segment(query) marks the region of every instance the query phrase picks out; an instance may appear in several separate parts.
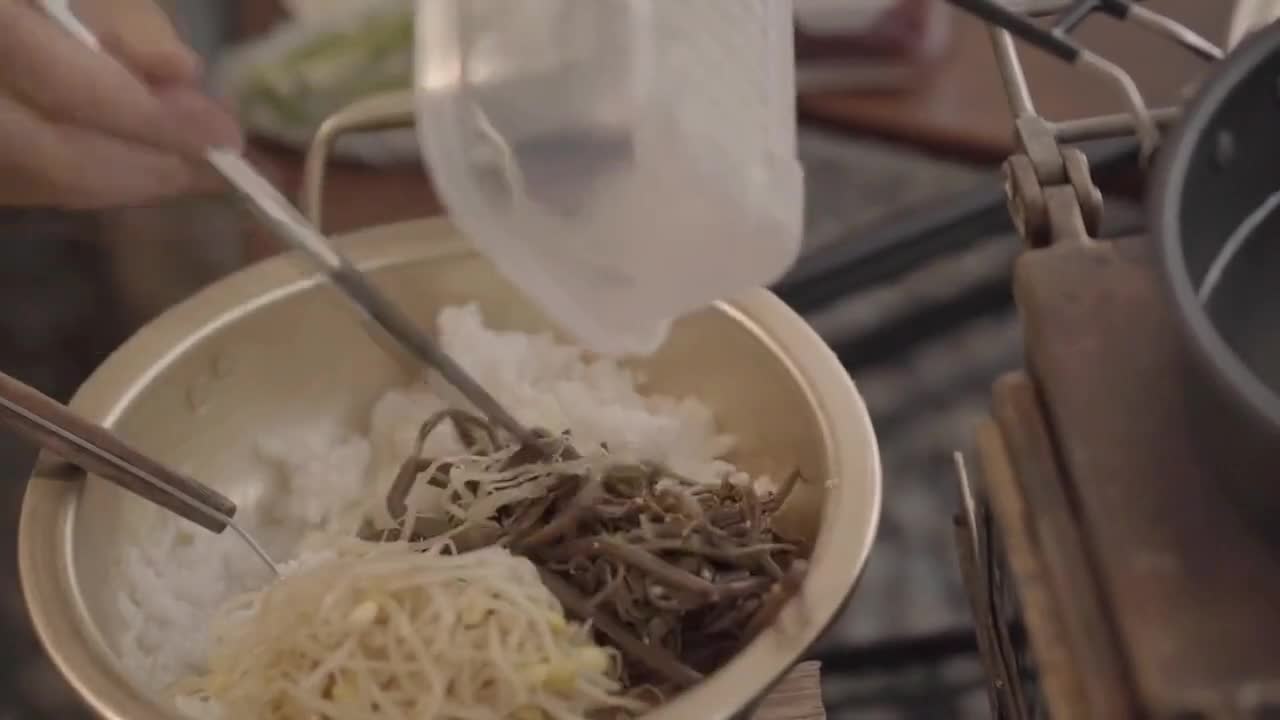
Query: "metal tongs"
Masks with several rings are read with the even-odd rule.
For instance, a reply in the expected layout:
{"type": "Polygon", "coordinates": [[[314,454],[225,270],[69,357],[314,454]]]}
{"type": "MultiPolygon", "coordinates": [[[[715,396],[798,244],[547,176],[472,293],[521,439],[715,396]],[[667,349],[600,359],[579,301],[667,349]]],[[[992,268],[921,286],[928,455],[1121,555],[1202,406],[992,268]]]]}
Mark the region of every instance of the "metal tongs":
{"type": "MultiPolygon", "coordinates": [[[[259,543],[234,521],[236,504],[213,489],[162,464],[137,451],[104,428],[82,419],[68,408],[8,375],[0,373],[0,422],[43,449],[37,471],[46,476],[65,477],[88,470],[217,534],[229,527],[278,575],[278,568],[259,543]],[[62,458],[56,463],[49,454],[62,458]]],[[[422,364],[436,370],[487,417],[521,441],[536,444],[538,438],[514,418],[493,397],[380,291],[237,152],[223,148],[208,148],[206,158],[279,237],[314,260],[325,270],[328,278],[362,313],[422,364]]],[[[65,0],[41,0],[40,5],[48,16],[92,50],[101,51],[99,40],[71,11],[65,0]]]]}

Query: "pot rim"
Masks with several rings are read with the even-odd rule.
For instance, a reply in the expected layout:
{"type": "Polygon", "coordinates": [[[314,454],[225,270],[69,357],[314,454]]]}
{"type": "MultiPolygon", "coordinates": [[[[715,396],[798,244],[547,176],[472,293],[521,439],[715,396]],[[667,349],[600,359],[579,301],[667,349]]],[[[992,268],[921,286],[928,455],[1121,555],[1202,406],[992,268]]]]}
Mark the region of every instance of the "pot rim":
{"type": "Polygon", "coordinates": [[[1182,333],[1188,337],[1196,359],[1209,367],[1220,385],[1254,417],[1267,423],[1271,428],[1280,430],[1280,393],[1263,383],[1226,342],[1208,316],[1194,288],[1186,265],[1183,237],[1179,216],[1183,203],[1187,174],[1197,150],[1212,140],[1209,136],[1213,120],[1223,105],[1263,61],[1280,51],[1280,24],[1275,24],[1246,37],[1227,58],[1211,70],[1157,159],[1156,178],[1149,197],[1150,217],[1157,241],[1164,284],[1173,302],[1182,333]]]}
{"type": "MultiPolygon", "coordinates": [[[[802,386],[819,419],[834,476],[864,477],[871,497],[827,505],[813,549],[828,561],[812,566],[806,580],[803,607],[791,602],[780,619],[799,612],[801,631],[768,632],[693,689],[672,699],[644,717],[654,720],[696,717],[728,720],[749,706],[786,674],[825,629],[837,619],[861,577],[878,529],[882,500],[882,475],[878,444],[865,403],[835,354],[799,316],[768,290],[756,289],[714,307],[746,327],[784,361],[802,386]],[[836,442],[836,429],[847,442],[836,442]]],[[[89,616],[74,579],[71,550],[80,483],[32,475],[22,506],[18,542],[20,582],[36,632],[54,664],[92,710],[106,720],[178,720],[178,715],[167,711],[126,677],[104,639],[88,622],[89,616]]],[[[152,320],[102,363],[75,395],[70,406],[86,418],[111,427],[153,378],[194,343],[256,308],[325,282],[300,256],[287,252],[231,274],[152,320]]],[[[473,254],[446,220],[408,221],[364,230],[337,240],[355,263],[367,269],[459,254],[473,254]]]]}

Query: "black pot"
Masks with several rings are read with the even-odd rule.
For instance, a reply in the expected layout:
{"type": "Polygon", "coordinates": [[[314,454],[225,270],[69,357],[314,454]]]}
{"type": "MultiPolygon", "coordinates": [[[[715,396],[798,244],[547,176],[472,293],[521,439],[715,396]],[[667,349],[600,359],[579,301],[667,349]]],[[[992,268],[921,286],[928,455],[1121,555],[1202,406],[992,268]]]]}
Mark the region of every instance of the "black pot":
{"type": "Polygon", "coordinates": [[[1245,41],[1214,68],[1160,153],[1149,200],[1153,233],[1160,250],[1162,271],[1172,302],[1173,315],[1189,350],[1189,375],[1184,387],[1171,387],[1168,392],[1186,392],[1210,467],[1221,485],[1262,521],[1269,534],[1280,540],[1280,207],[1263,207],[1270,200],[1280,206],[1280,25],[1273,24],[1245,41]],[[1199,296],[1216,259],[1233,235],[1240,235],[1239,250],[1225,267],[1207,300],[1199,296]]]}

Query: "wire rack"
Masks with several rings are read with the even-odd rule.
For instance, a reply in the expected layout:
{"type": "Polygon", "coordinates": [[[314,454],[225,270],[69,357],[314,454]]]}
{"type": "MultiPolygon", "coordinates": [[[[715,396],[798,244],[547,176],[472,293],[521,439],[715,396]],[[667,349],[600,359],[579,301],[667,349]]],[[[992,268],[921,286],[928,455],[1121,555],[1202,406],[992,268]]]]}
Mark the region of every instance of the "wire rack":
{"type": "Polygon", "coordinates": [[[1122,66],[1078,42],[1073,33],[1091,16],[1098,13],[1133,26],[1135,31],[1155,34],[1210,64],[1223,58],[1225,50],[1174,19],[1132,0],[948,0],[951,4],[988,24],[998,69],[1014,120],[1016,152],[1004,163],[1009,211],[1019,235],[1029,247],[1041,247],[1056,242],[1084,242],[1096,237],[1101,227],[1103,198],[1092,178],[1088,158],[1074,145],[1087,141],[1120,138],[1135,145],[1140,168],[1147,170],[1164,133],[1179,116],[1180,106],[1150,107],[1132,76],[1122,66]],[[1060,122],[1050,121],[1037,113],[1015,38],[1112,88],[1125,101],[1126,112],[1060,122]]]}
{"type": "MultiPolygon", "coordinates": [[[[1224,58],[1224,50],[1177,21],[1133,0],[1026,0],[1002,3],[997,0],[948,0],[988,23],[998,66],[1014,118],[1020,152],[1006,163],[1011,213],[1019,229],[1032,246],[1061,239],[1076,240],[1098,231],[1103,200],[1089,177],[1087,161],[1077,151],[1065,150],[1058,144],[1125,136],[1135,137],[1141,151],[1140,160],[1146,167],[1159,145],[1162,131],[1179,116],[1179,107],[1149,108],[1133,78],[1121,67],[1073,40],[1072,33],[1093,13],[1103,14],[1160,36],[1211,64],[1224,58]],[[1053,124],[1037,114],[1014,39],[1016,38],[1114,86],[1126,100],[1129,112],[1053,124]],[[1067,185],[1079,211],[1068,200],[1050,201],[1054,184],[1067,185]]],[[[1261,223],[1280,208],[1280,192],[1267,197],[1256,210],[1245,217],[1219,250],[1197,293],[1206,303],[1228,266],[1261,223]]],[[[1231,29],[1234,40],[1280,12],[1275,3],[1245,2],[1237,6],[1231,29]]]]}
{"type": "Polygon", "coordinates": [[[1124,68],[1077,42],[1072,34],[1092,14],[1102,14],[1164,38],[1207,62],[1214,62],[1224,57],[1224,50],[1174,19],[1132,0],[1026,0],[1002,3],[997,0],[949,0],[953,5],[984,20],[989,26],[998,66],[1015,119],[1038,117],[1014,38],[1018,39],[1113,87],[1125,101],[1128,112],[1048,124],[1056,140],[1068,143],[1130,135],[1136,136],[1147,160],[1159,144],[1162,129],[1178,117],[1179,107],[1149,107],[1132,77],[1124,68]]]}

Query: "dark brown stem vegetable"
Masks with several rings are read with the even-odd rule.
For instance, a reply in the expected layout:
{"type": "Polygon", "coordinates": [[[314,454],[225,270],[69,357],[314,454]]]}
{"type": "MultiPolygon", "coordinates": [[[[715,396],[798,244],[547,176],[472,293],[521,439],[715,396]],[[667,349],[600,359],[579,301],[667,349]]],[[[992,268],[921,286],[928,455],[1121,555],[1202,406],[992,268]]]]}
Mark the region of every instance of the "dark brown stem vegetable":
{"type": "Polygon", "coordinates": [[[419,430],[413,455],[405,460],[387,498],[387,509],[401,530],[387,531],[392,537],[408,530],[422,540],[449,529],[468,548],[480,541],[505,545],[536,563],[545,583],[570,615],[589,622],[603,640],[622,652],[627,686],[669,692],[691,685],[729,659],[774,619],[782,606],[797,590],[806,567],[799,545],[777,536],[771,521],[803,478],[792,472],[774,493],[759,495],[751,485],[728,482],[710,487],[655,464],[585,462],[567,437],[536,431],[538,442],[519,446],[484,419],[451,409],[430,417],[419,430]],[[448,504],[463,511],[492,492],[508,492],[517,486],[531,489],[505,498],[491,518],[409,518],[408,497],[419,482],[444,490],[448,504]],[[455,464],[435,462],[421,455],[428,436],[450,422],[471,458],[453,460],[457,464],[478,463],[489,477],[501,477],[500,490],[492,491],[478,481],[454,484],[455,464]]]}

